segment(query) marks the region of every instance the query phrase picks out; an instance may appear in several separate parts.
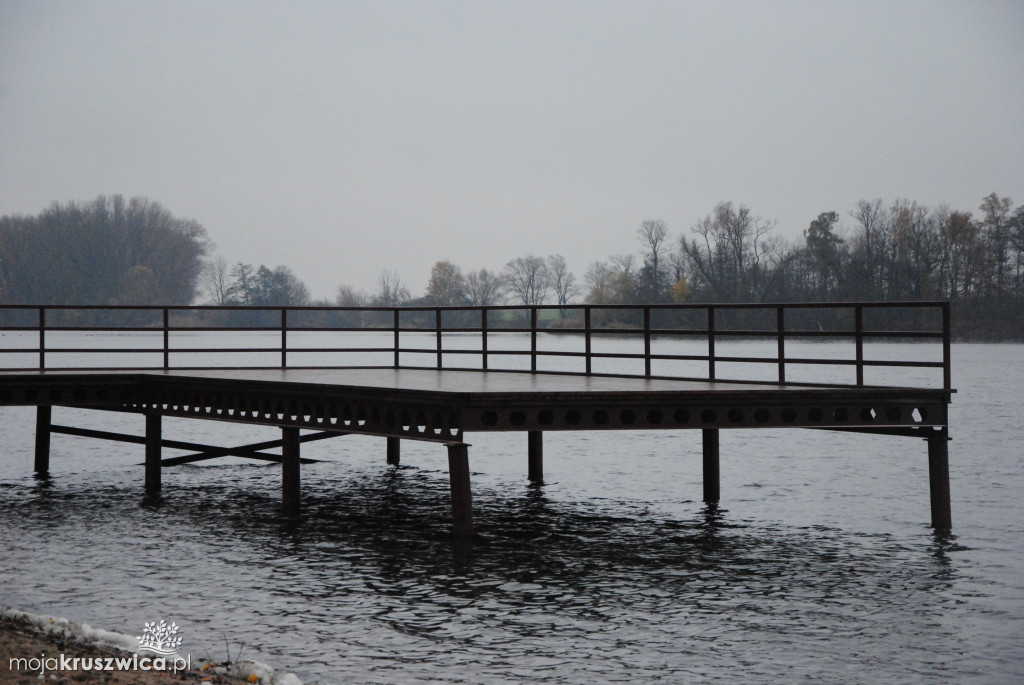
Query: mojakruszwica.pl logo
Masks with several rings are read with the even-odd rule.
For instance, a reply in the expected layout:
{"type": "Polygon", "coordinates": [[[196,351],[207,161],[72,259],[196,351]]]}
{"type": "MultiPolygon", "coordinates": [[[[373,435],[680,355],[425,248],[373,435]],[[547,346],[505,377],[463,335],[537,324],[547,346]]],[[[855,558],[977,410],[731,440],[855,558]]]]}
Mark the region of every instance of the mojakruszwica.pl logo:
{"type": "Polygon", "coordinates": [[[144,622],[143,636],[135,636],[139,643],[138,652],[149,652],[166,657],[176,655],[180,649],[183,637],[175,636],[179,629],[175,621],[169,625],[162,620],[158,623],[144,622]]]}
{"type": "Polygon", "coordinates": [[[177,635],[179,628],[175,622],[168,624],[163,619],[158,622],[145,622],[142,635],[135,638],[139,643],[135,652],[129,656],[104,656],[72,657],[62,654],[49,656],[42,654],[38,657],[10,658],[8,666],[11,671],[38,673],[40,677],[61,672],[90,671],[170,671],[174,674],[191,669],[191,654],[186,657],[178,656],[184,638],[177,635]]]}

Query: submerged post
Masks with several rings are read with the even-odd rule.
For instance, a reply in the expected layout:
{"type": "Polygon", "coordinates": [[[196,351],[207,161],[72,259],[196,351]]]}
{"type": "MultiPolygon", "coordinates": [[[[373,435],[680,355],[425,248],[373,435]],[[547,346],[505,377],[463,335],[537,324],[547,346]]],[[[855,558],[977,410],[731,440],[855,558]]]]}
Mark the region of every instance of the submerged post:
{"type": "Polygon", "coordinates": [[[937,530],[951,530],[951,509],[948,458],[948,430],[944,428],[935,431],[927,438],[932,527],[937,530]]]}
{"type": "Polygon", "coordinates": [[[543,431],[528,431],[528,477],[531,482],[541,482],[543,479],[543,431]]]}
{"type": "Polygon", "coordinates": [[[703,476],[704,480],[703,489],[703,499],[705,503],[717,503],[720,498],[720,466],[719,462],[720,442],[719,429],[703,429],[703,476]]]}
{"type": "Polygon", "coordinates": [[[387,464],[392,465],[399,465],[400,463],[401,439],[394,437],[387,437],[387,464]]]}
{"type": "Polygon", "coordinates": [[[300,450],[299,429],[294,427],[282,427],[282,483],[283,505],[286,511],[297,511],[300,506],[300,450]]]}
{"type": "Polygon", "coordinates": [[[157,413],[150,413],[145,416],[146,429],[145,442],[145,495],[154,496],[160,493],[161,485],[162,414],[157,413]]]}
{"type": "Polygon", "coordinates": [[[41,475],[48,473],[50,445],[52,406],[37,406],[35,446],[35,458],[34,469],[36,474],[41,475]]]}
{"type": "Polygon", "coordinates": [[[470,474],[468,460],[468,446],[464,443],[454,443],[448,445],[449,470],[452,499],[453,533],[457,540],[464,540],[470,538],[473,533],[472,499],[470,485],[470,474]]]}

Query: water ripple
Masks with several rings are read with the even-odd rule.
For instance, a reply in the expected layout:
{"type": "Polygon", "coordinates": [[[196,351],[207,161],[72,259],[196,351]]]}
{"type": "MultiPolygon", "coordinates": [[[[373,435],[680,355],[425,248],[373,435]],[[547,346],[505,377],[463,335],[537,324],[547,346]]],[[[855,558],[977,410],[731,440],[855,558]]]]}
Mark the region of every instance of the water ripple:
{"type": "Polygon", "coordinates": [[[696,506],[692,517],[676,520],[639,514],[632,501],[554,501],[537,485],[511,491],[477,488],[479,535],[469,551],[451,543],[447,481],[443,473],[413,467],[322,469],[304,481],[304,510],[300,516],[283,516],[277,498],[278,472],[268,467],[232,466],[183,468],[158,501],[140,499],[135,485],[89,485],[72,479],[7,486],[0,504],[7,565],[20,592],[73,606],[100,606],[117,623],[163,617],[176,620],[193,643],[216,653],[225,633],[270,660],[326,681],[449,680],[460,670],[465,682],[664,680],[814,678],[824,682],[846,682],[866,664],[901,678],[949,673],[973,657],[960,643],[960,631],[943,617],[954,610],[956,540],[909,544],[881,535],[855,535],[822,526],[797,528],[731,519],[728,510],[696,506]],[[49,575],[37,578],[30,570],[45,563],[49,575]],[[936,663],[937,644],[945,657],[936,663]]]}

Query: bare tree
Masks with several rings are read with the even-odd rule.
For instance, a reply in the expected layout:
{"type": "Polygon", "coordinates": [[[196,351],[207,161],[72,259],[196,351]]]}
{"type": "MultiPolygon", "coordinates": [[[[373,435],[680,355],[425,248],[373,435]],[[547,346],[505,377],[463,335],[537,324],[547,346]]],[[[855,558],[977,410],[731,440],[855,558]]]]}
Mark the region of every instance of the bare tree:
{"type": "Polygon", "coordinates": [[[201,276],[202,286],[212,304],[220,306],[229,304],[230,300],[228,270],[227,260],[221,254],[205,262],[201,276]]]}
{"type": "Polygon", "coordinates": [[[568,269],[566,259],[561,255],[553,255],[548,257],[546,265],[551,285],[559,305],[567,305],[572,298],[576,297],[579,293],[575,277],[568,269]]]}
{"type": "Polygon", "coordinates": [[[517,300],[521,301],[526,306],[542,304],[546,298],[549,287],[549,276],[546,264],[543,258],[531,255],[515,258],[507,263],[504,274],[506,284],[517,300]]]}
{"type": "Polygon", "coordinates": [[[847,288],[855,298],[881,297],[884,290],[885,270],[882,256],[886,253],[889,241],[884,228],[884,212],[881,198],[872,201],[860,200],[850,215],[859,224],[860,232],[852,239],[851,250],[851,263],[847,275],[847,288]]]}
{"type": "Polygon", "coordinates": [[[983,214],[981,221],[984,242],[987,248],[993,277],[992,284],[997,294],[1006,292],[1009,270],[1012,231],[1011,200],[1007,197],[999,198],[995,192],[984,198],[980,208],[983,214]]]}
{"type": "Polygon", "coordinates": [[[370,298],[365,292],[357,290],[351,286],[347,285],[340,285],[336,293],[335,300],[336,306],[347,307],[363,307],[369,304],[370,298]]]}
{"type": "Polygon", "coordinates": [[[642,254],[644,262],[639,275],[639,295],[641,300],[652,302],[666,301],[669,297],[671,286],[669,279],[667,259],[667,248],[668,228],[664,221],[658,220],[649,220],[642,223],[637,231],[637,235],[642,245],[642,254]]]}
{"type": "Polygon", "coordinates": [[[383,306],[400,306],[407,303],[410,298],[408,288],[404,285],[397,272],[390,270],[386,270],[381,272],[378,278],[378,291],[375,299],[375,303],[383,306]]]}
{"type": "Polygon", "coordinates": [[[979,288],[984,270],[984,247],[981,242],[979,228],[969,212],[952,212],[944,209],[939,212],[939,251],[940,259],[939,270],[941,295],[952,300],[957,300],[974,292],[979,288]]]}
{"type": "Polygon", "coordinates": [[[893,299],[932,297],[933,273],[940,260],[940,251],[937,226],[933,213],[926,207],[914,201],[898,200],[889,211],[890,232],[892,236],[892,251],[889,259],[888,298],[893,299]]]}
{"type": "Polygon", "coordinates": [[[715,208],[714,213],[696,223],[691,231],[699,237],[689,240],[683,237],[680,246],[695,285],[712,297],[730,301],[739,301],[752,298],[756,300],[763,297],[769,271],[774,264],[781,247],[779,241],[771,239],[769,234],[777,224],[752,215],[749,208],[741,205],[737,208],[730,202],[721,202],[715,208]]]}
{"type": "Polygon", "coordinates": [[[434,305],[449,306],[462,304],[465,300],[465,280],[460,269],[446,260],[435,262],[428,283],[426,295],[429,302],[434,305]]]}
{"type": "MultiPolygon", "coordinates": [[[[386,322],[384,313],[359,311],[334,312],[335,321],[338,325],[365,328],[370,322],[376,325],[380,325],[386,322]]],[[[340,307],[365,307],[371,303],[369,295],[348,285],[340,285],[335,296],[335,304],[340,307]]]]}
{"type": "Polygon", "coordinates": [[[636,268],[634,254],[620,254],[611,256],[610,262],[612,269],[611,285],[613,301],[617,303],[628,304],[637,303],[639,292],[639,274],[636,268]]]}
{"type": "Polygon", "coordinates": [[[607,262],[598,261],[591,264],[585,275],[585,280],[588,290],[585,300],[590,304],[607,304],[610,300],[610,283],[612,271],[607,262]]]}
{"type": "Polygon", "coordinates": [[[1024,204],[1017,207],[1011,221],[1011,242],[1015,255],[1015,265],[1014,278],[1016,294],[1019,299],[1024,293],[1024,204]]]}
{"type": "Polygon", "coordinates": [[[483,306],[501,303],[503,295],[503,283],[500,276],[482,267],[479,271],[467,273],[465,280],[466,297],[470,305],[483,306]]]}
{"type": "Polygon", "coordinates": [[[589,268],[586,275],[586,279],[589,289],[586,299],[589,304],[633,304],[637,302],[638,284],[633,255],[623,254],[612,256],[608,262],[595,262],[589,268]]]}

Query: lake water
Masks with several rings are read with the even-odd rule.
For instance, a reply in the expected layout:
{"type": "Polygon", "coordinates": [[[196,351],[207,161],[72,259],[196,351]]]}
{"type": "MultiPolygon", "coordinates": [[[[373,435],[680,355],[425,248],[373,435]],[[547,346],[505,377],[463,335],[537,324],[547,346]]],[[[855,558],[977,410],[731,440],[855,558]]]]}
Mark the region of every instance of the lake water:
{"type": "MultiPolygon", "coordinates": [[[[722,504],[716,511],[702,505],[700,431],[547,433],[545,437],[545,484],[528,484],[525,434],[470,434],[470,459],[478,540],[467,553],[451,543],[446,450],[438,445],[403,441],[402,466],[388,467],[383,438],[352,436],[305,445],[303,454],[323,461],[302,467],[303,514],[295,519],[280,515],[280,468],[230,460],[166,469],[160,502],[142,500],[142,446],[53,435],[50,480],[35,480],[32,471],[34,409],[0,407],[0,604],[135,635],[147,620],[177,621],[185,652],[222,661],[230,650],[321,683],[864,682],[1021,682],[1024,678],[1024,345],[954,345],[950,461],[954,535],[937,538],[930,529],[926,445],[915,439],[781,429],[721,432],[722,504]]],[[[165,437],[214,444],[238,444],[279,437],[279,430],[165,418],[165,437]]],[[[141,434],[144,420],[138,416],[55,408],[53,422],[141,434]]]]}

